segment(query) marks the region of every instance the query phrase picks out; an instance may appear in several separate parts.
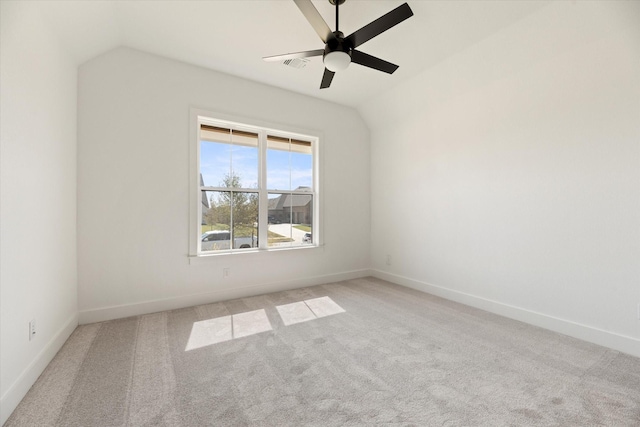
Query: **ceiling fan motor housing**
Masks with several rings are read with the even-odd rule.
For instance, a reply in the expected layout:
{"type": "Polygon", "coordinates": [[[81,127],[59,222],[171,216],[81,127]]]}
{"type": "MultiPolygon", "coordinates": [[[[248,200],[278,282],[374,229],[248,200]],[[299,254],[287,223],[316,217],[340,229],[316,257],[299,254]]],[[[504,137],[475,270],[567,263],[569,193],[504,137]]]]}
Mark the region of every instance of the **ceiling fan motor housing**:
{"type": "Polygon", "coordinates": [[[336,31],[332,33],[335,37],[329,39],[325,45],[324,54],[325,55],[331,52],[341,51],[346,53],[350,55],[353,48],[348,40],[344,38],[344,34],[340,31],[336,31]]]}

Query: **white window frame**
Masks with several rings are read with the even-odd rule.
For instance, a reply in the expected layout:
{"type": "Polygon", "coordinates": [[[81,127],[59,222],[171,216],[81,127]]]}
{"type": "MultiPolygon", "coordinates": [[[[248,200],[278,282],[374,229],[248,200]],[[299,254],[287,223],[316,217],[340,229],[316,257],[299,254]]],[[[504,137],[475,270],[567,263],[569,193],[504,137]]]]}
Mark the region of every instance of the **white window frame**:
{"type": "MultiPolygon", "coordinates": [[[[189,121],[190,131],[190,170],[189,248],[188,253],[190,262],[227,255],[236,255],[317,248],[323,245],[322,187],[321,183],[322,171],[321,154],[322,146],[320,142],[323,137],[321,132],[287,125],[268,122],[199,109],[191,108],[189,121]],[[238,191],[258,192],[259,196],[259,207],[258,248],[246,249],[235,249],[215,251],[200,251],[202,202],[200,179],[200,124],[205,124],[235,130],[257,133],[259,138],[258,189],[234,189],[238,191]],[[311,141],[313,161],[312,192],[304,192],[313,196],[312,219],[312,244],[281,247],[268,247],[267,233],[268,229],[268,198],[269,190],[266,186],[267,180],[267,134],[270,135],[311,141]]],[[[292,190],[282,190],[282,193],[299,194],[292,190]]]]}

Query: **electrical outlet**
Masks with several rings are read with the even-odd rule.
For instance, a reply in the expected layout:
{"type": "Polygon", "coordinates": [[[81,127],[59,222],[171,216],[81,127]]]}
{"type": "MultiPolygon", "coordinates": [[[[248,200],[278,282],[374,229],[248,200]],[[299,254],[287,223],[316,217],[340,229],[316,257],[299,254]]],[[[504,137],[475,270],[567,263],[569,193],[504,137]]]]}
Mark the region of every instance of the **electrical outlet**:
{"type": "Polygon", "coordinates": [[[34,339],[35,339],[36,329],[36,323],[35,319],[34,319],[29,322],[29,339],[30,341],[34,339]]]}
{"type": "Polygon", "coordinates": [[[388,253],[386,260],[386,264],[387,266],[391,266],[392,262],[391,254],[390,256],[388,253]]]}
{"type": "Polygon", "coordinates": [[[223,268],[222,273],[223,278],[226,278],[230,276],[230,268],[226,267],[228,268],[223,268]]]}

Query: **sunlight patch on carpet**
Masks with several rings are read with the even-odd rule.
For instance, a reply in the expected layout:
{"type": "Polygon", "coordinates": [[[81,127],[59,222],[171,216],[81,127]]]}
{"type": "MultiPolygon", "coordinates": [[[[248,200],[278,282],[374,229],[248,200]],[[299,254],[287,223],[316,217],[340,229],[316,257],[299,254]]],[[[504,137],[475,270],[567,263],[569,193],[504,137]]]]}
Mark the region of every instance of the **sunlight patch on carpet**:
{"type": "Polygon", "coordinates": [[[188,342],[185,351],[189,351],[238,338],[244,337],[272,330],[272,326],[268,319],[264,309],[258,310],[196,322],[194,322],[188,342]]]}
{"type": "MultiPolygon", "coordinates": [[[[251,311],[194,322],[185,351],[197,349],[232,340],[273,330],[272,326],[264,309],[251,311]]],[[[276,307],[285,326],[296,324],[345,312],[345,310],[327,296],[317,298],[281,305],[276,307]]]]}
{"type": "Polygon", "coordinates": [[[276,307],[285,325],[287,326],[336,314],[346,312],[342,308],[329,297],[324,297],[316,298],[278,306],[276,307]]]}

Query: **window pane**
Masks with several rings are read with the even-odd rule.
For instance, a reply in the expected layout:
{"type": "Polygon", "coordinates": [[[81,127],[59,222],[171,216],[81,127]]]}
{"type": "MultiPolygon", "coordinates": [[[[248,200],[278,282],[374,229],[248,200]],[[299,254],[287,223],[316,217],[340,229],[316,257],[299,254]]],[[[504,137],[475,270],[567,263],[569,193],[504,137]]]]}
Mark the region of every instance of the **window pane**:
{"type": "Polygon", "coordinates": [[[259,200],[258,193],[244,192],[202,191],[202,195],[201,240],[200,245],[201,251],[210,251],[252,248],[258,247],[258,224],[259,200]],[[230,238],[233,233],[233,239],[230,238]]]}
{"type": "Polygon", "coordinates": [[[231,192],[207,191],[202,191],[202,201],[201,232],[200,247],[201,251],[207,251],[226,250],[230,249],[231,199],[231,192]]]}
{"type": "Polygon", "coordinates": [[[293,240],[291,236],[291,225],[290,221],[291,215],[291,207],[284,207],[284,205],[290,195],[286,193],[269,193],[268,198],[268,247],[286,247],[291,246],[293,240]]]}
{"type": "Polygon", "coordinates": [[[237,181],[234,186],[241,188],[257,188],[258,184],[258,135],[254,133],[236,131],[232,131],[231,137],[232,143],[232,151],[231,155],[232,169],[232,176],[237,177],[237,181]]]}
{"type": "Polygon", "coordinates": [[[290,162],[290,153],[288,149],[289,144],[275,144],[270,140],[268,141],[267,158],[267,188],[275,190],[291,190],[290,162]]]}
{"type": "Polygon", "coordinates": [[[232,249],[245,249],[258,247],[258,224],[259,202],[258,193],[248,192],[231,192],[232,212],[233,236],[234,236],[232,249]]]}
{"type": "Polygon", "coordinates": [[[312,143],[293,139],[291,141],[291,173],[292,189],[295,189],[299,191],[312,191],[312,183],[313,161],[311,144],[312,143]]]}
{"type": "Polygon", "coordinates": [[[232,146],[230,144],[207,141],[201,141],[200,156],[200,169],[202,181],[202,185],[212,187],[225,186],[225,181],[231,173],[231,150],[232,146]]]}
{"type": "Polygon", "coordinates": [[[285,193],[269,193],[269,206],[268,210],[269,214],[268,243],[268,247],[283,247],[296,246],[312,243],[312,231],[311,227],[312,221],[312,195],[304,195],[285,193]]]}
{"type": "Polygon", "coordinates": [[[291,152],[291,188],[298,191],[312,191],[312,167],[313,163],[311,154],[307,154],[291,152]]]}
{"type": "Polygon", "coordinates": [[[298,189],[298,191],[312,191],[312,171],[313,165],[312,149],[311,142],[268,135],[267,140],[267,188],[273,190],[291,190],[298,189]]]}
{"type": "Polygon", "coordinates": [[[200,143],[201,147],[200,166],[203,186],[245,188],[257,188],[258,180],[258,134],[254,133],[211,126],[202,124],[200,131],[200,143]]]}

